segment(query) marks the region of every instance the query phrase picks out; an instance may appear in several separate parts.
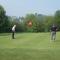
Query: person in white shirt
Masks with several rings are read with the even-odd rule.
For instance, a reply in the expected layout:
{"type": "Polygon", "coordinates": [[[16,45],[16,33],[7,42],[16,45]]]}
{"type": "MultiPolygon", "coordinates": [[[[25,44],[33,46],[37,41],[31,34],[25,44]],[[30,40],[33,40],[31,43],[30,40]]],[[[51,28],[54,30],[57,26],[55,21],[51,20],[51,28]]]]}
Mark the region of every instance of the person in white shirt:
{"type": "Polygon", "coordinates": [[[12,39],[14,39],[14,35],[16,27],[16,26],[15,24],[12,28],[12,39]]]}

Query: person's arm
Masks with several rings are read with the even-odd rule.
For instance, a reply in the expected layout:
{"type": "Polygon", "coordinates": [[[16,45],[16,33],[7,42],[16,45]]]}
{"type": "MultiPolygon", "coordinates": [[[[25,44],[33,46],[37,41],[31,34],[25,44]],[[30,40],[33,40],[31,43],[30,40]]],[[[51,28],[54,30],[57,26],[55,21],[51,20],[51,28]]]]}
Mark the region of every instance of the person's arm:
{"type": "Polygon", "coordinates": [[[56,26],[56,31],[58,31],[58,28],[56,26]]]}
{"type": "Polygon", "coordinates": [[[52,27],[50,27],[50,33],[52,31],[52,27]]]}

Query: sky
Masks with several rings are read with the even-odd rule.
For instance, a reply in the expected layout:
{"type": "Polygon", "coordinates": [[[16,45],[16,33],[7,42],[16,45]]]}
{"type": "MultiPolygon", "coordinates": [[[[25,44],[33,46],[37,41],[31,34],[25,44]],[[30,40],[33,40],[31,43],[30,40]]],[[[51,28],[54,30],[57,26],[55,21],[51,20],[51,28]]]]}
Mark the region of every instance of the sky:
{"type": "Polygon", "coordinates": [[[0,5],[2,5],[6,11],[6,14],[9,16],[25,16],[26,14],[33,13],[34,14],[35,13],[47,15],[53,15],[56,11],[60,9],[60,0],[0,0],[0,5]]]}

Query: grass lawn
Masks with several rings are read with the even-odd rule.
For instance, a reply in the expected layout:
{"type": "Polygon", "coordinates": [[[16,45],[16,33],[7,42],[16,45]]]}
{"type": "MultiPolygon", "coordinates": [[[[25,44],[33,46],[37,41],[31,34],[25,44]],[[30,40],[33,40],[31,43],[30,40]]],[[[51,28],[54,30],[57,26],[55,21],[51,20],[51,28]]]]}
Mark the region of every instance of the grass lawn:
{"type": "Polygon", "coordinates": [[[11,33],[8,34],[6,33],[1,34],[0,32],[0,60],[60,60],[60,32],[57,32],[57,34],[56,41],[51,41],[50,37],[50,33],[18,33],[15,35],[16,39],[12,39],[11,37],[11,33]]]}

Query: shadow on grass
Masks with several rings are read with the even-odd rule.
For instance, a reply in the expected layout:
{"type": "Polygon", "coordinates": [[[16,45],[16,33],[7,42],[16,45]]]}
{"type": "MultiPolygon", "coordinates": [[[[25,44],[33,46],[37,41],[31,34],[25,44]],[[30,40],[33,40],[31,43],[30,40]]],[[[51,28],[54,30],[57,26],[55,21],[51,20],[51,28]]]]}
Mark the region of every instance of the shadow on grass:
{"type": "Polygon", "coordinates": [[[7,36],[11,34],[12,33],[0,33],[0,36],[7,36]]]}
{"type": "Polygon", "coordinates": [[[59,38],[57,41],[56,39],[56,42],[60,42],[59,38]]]}

